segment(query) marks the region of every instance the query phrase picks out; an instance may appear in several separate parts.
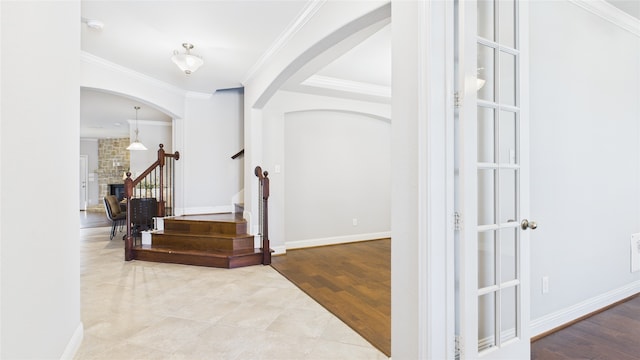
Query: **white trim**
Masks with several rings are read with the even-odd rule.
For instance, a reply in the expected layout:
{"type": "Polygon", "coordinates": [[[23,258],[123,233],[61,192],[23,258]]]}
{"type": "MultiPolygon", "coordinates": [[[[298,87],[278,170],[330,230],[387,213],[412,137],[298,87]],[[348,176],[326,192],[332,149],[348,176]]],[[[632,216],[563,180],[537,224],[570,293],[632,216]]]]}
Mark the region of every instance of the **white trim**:
{"type": "Polygon", "coordinates": [[[286,250],[329,245],[342,244],[347,243],[373,240],[387,238],[391,238],[391,231],[386,232],[372,233],[349,235],[332,237],[292,241],[286,242],[286,250]]]}
{"type": "Polygon", "coordinates": [[[171,121],[167,121],[147,120],[134,120],[128,119],[127,122],[131,125],[135,125],[135,122],[137,121],[138,123],[139,124],[151,126],[159,126],[172,127],[173,125],[171,121]]]}
{"type": "Polygon", "coordinates": [[[198,92],[192,91],[188,91],[184,94],[187,99],[191,99],[208,100],[213,96],[213,94],[198,92]]]}
{"type": "Polygon", "coordinates": [[[287,45],[290,40],[294,37],[324,4],[328,0],[312,0],[303,10],[297,18],[293,21],[264,53],[245,75],[241,83],[242,85],[247,84],[252,77],[267,63],[268,63],[275,54],[287,45]]]}
{"type": "MultiPolygon", "coordinates": [[[[179,211],[184,211],[184,205],[185,194],[184,183],[184,168],[183,164],[184,160],[175,162],[175,179],[174,177],[175,183],[175,202],[174,204],[175,208],[174,214],[178,215],[184,213],[179,211]]],[[[184,154],[184,149],[186,146],[184,139],[185,130],[184,129],[185,122],[181,119],[173,118],[171,122],[172,124],[172,147],[174,151],[177,150],[184,154]]]]}
{"type": "Polygon", "coordinates": [[[83,324],[81,321],[66,346],[63,353],[60,358],[62,360],[69,360],[73,359],[81,345],[83,338],[83,324]]]}
{"type": "MultiPolygon", "coordinates": [[[[494,335],[478,340],[478,346],[479,352],[490,350],[494,346],[495,342],[495,337],[494,335]]],[[[505,330],[501,331],[501,339],[509,339],[505,341],[508,341],[517,338],[517,333],[515,328],[505,330]]]]}
{"type": "Polygon", "coordinates": [[[640,292],[640,280],[631,283],[624,286],[583,301],[568,307],[541,317],[531,321],[530,332],[532,336],[536,336],[568,323],[581,317],[601,309],[640,292]]]}
{"type": "Polygon", "coordinates": [[[327,89],[373,96],[382,97],[387,99],[391,99],[391,87],[373,84],[346,80],[330,77],[317,75],[313,75],[301,83],[301,85],[306,86],[327,89]]]}
{"type": "Polygon", "coordinates": [[[286,249],[287,251],[286,245],[280,245],[276,246],[271,246],[271,248],[273,251],[273,255],[282,255],[286,254],[286,249]]]}
{"type": "Polygon", "coordinates": [[[188,98],[209,99],[213,94],[192,91],[188,91],[144,74],[112,62],[87,52],[81,50],[80,55],[81,61],[91,64],[97,65],[114,71],[119,72],[131,77],[136,78],[158,88],[166,90],[180,96],[183,96],[188,98]]]}
{"type": "MultiPolygon", "coordinates": [[[[439,302],[439,296],[444,294],[438,294],[433,291],[440,282],[439,273],[434,271],[444,254],[437,250],[435,235],[441,230],[438,225],[437,216],[432,212],[441,205],[441,200],[447,197],[440,191],[435,191],[437,180],[434,174],[439,173],[439,164],[434,159],[434,154],[439,152],[439,142],[431,142],[431,137],[440,135],[438,127],[437,115],[441,115],[439,104],[432,106],[436,102],[433,90],[440,86],[439,80],[432,79],[435,64],[439,60],[437,52],[438,48],[436,42],[430,39],[431,31],[439,27],[438,21],[433,21],[432,17],[435,13],[434,2],[426,1],[418,4],[419,17],[418,28],[418,41],[420,45],[417,52],[418,64],[417,70],[417,132],[418,146],[417,165],[418,169],[417,174],[418,238],[423,241],[418,241],[417,268],[418,273],[417,306],[417,318],[418,345],[417,353],[419,358],[434,358],[440,349],[436,342],[437,335],[431,328],[443,325],[432,311],[439,302]],[[440,258],[432,262],[434,256],[440,258]]],[[[439,304],[444,306],[440,308],[441,313],[448,313],[449,308],[444,304],[439,304]]],[[[440,333],[446,334],[446,329],[442,327],[440,333]]]]}
{"type": "Polygon", "coordinates": [[[233,213],[234,209],[232,205],[221,205],[217,206],[198,207],[182,208],[176,208],[176,212],[182,215],[192,215],[203,214],[226,213],[233,213]]]}
{"type": "Polygon", "coordinates": [[[640,19],[637,19],[621,10],[604,0],[568,0],[569,2],[586,10],[606,20],[623,29],[628,31],[637,36],[640,36],[640,19]]]}

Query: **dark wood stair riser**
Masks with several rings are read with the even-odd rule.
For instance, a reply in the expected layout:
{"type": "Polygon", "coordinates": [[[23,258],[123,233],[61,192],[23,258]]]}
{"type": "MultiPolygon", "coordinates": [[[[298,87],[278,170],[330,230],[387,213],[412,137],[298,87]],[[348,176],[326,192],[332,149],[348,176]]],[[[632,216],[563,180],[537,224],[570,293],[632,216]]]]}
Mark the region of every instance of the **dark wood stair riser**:
{"type": "Polygon", "coordinates": [[[252,252],[248,252],[241,255],[226,255],[173,251],[166,249],[150,249],[134,248],[134,255],[137,260],[145,261],[191,265],[224,268],[234,268],[247,266],[258,265],[262,263],[262,253],[257,249],[252,252]]]}
{"type": "Polygon", "coordinates": [[[167,219],[164,222],[164,227],[165,231],[186,233],[193,234],[225,234],[229,235],[238,234],[247,234],[247,226],[246,222],[216,222],[190,221],[180,220],[178,221],[167,219]]]}
{"type": "Polygon", "coordinates": [[[199,250],[206,251],[224,250],[228,251],[247,250],[254,248],[254,236],[250,235],[240,235],[233,237],[217,237],[213,235],[209,236],[187,235],[171,233],[168,234],[166,233],[153,234],[152,242],[153,246],[174,248],[179,249],[199,250]]]}

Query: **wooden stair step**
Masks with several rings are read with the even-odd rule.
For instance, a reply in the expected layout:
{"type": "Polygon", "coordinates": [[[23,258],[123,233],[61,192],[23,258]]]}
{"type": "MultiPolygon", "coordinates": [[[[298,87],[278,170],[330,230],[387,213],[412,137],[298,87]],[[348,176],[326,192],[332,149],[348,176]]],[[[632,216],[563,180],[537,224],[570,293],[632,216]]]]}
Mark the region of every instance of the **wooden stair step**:
{"type": "Polygon", "coordinates": [[[171,263],[224,268],[233,268],[247,266],[262,264],[262,253],[260,249],[251,249],[239,251],[225,251],[221,250],[215,251],[204,251],[147,245],[134,246],[133,251],[137,260],[167,263],[171,263]]]}
{"type": "Polygon", "coordinates": [[[182,232],[196,234],[243,234],[247,233],[247,221],[243,219],[241,214],[226,213],[224,214],[214,214],[188,215],[164,219],[164,227],[165,231],[169,231],[182,232]]]}
{"type": "Polygon", "coordinates": [[[190,249],[195,250],[216,250],[216,249],[233,251],[236,250],[245,250],[254,248],[254,236],[247,234],[201,234],[185,233],[168,230],[154,232],[152,235],[152,244],[159,247],[166,246],[174,248],[190,249]]]}
{"type": "Polygon", "coordinates": [[[132,250],[134,258],[138,260],[226,268],[231,268],[262,264],[263,254],[261,250],[254,248],[254,236],[247,233],[247,223],[241,214],[227,213],[223,214],[210,214],[188,215],[168,218],[164,218],[164,230],[152,233],[151,245],[134,246],[132,250]]]}

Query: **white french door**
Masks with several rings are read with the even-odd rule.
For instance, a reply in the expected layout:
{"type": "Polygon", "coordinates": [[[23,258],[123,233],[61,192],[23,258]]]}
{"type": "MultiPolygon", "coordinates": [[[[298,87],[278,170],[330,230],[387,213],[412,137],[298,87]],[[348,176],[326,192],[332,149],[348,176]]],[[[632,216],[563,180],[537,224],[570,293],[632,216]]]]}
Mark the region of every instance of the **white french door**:
{"type": "Polygon", "coordinates": [[[528,109],[527,10],[526,1],[508,0],[459,0],[456,7],[457,27],[457,64],[458,102],[456,128],[457,173],[456,202],[461,225],[457,235],[458,253],[457,272],[459,280],[457,320],[462,359],[529,359],[530,349],[529,320],[529,230],[537,226],[529,219],[528,109]]]}

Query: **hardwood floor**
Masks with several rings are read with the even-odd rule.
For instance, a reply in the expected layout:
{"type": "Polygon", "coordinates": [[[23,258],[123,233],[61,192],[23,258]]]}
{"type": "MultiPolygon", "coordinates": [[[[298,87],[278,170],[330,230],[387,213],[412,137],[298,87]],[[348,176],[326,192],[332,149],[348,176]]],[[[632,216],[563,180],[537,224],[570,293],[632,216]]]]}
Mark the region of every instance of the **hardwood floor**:
{"type": "Polygon", "coordinates": [[[386,355],[391,357],[391,320],[390,239],[377,240],[346,244],[288,251],[286,255],[272,257],[272,265],[275,269],[348,325],[386,355]]]}
{"type": "MultiPolygon", "coordinates": [[[[391,356],[390,320],[390,239],[288,251],[286,255],[273,257],[272,266],[326,308],[388,356],[391,356]]],[[[612,360],[640,360],[640,295],[583,320],[566,328],[535,341],[531,344],[531,360],[570,360],[587,359],[612,360]]]]}
{"type": "Polygon", "coordinates": [[[531,360],[589,359],[636,360],[640,359],[640,295],[576,323],[572,325],[533,342],[531,348],[531,360]]]}

